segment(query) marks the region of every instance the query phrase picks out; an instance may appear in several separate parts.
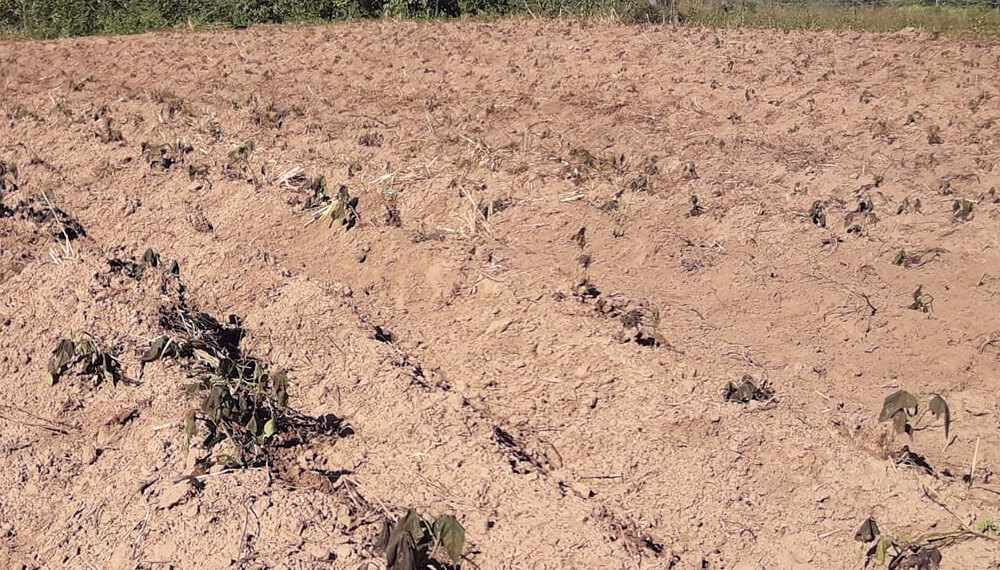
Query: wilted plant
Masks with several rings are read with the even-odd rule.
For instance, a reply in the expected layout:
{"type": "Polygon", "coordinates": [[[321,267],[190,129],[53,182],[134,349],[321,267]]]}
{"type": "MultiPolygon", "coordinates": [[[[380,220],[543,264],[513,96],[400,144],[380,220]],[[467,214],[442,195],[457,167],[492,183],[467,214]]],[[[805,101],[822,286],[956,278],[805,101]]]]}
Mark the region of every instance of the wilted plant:
{"type": "Polygon", "coordinates": [[[886,397],[879,415],[879,422],[892,420],[894,428],[897,433],[907,433],[912,435],[913,429],[910,418],[917,417],[912,423],[917,424],[928,410],[936,418],[942,418],[944,422],[945,438],[949,436],[951,419],[949,406],[942,396],[936,394],[929,399],[928,409],[918,416],[918,400],[914,395],[904,390],[899,390],[886,397]]]}
{"type": "Polygon", "coordinates": [[[765,380],[758,386],[750,375],[745,375],[739,385],[731,381],[725,386],[723,396],[726,401],[741,403],[747,404],[751,401],[766,401],[774,398],[774,391],[768,386],[768,382],[765,380]]]}
{"type": "Polygon", "coordinates": [[[913,301],[908,307],[909,309],[919,311],[924,313],[928,313],[932,310],[933,300],[933,296],[924,292],[921,284],[912,295],[913,301]]]}
{"type": "Polygon", "coordinates": [[[322,183],[313,189],[315,193],[312,203],[316,204],[310,220],[306,222],[305,227],[317,222],[329,222],[330,227],[338,219],[347,230],[351,229],[357,222],[359,216],[357,212],[358,198],[350,196],[346,185],[340,185],[337,196],[332,198],[327,194],[325,180],[319,179],[322,183]]]}
{"type": "Polygon", "coordinates": [[[63,338],[55,348],[49,362],[46,380],[49,385],[54,385],[62,377],[77,368],[77,374],[89,378],[94,386],[104,382],[110,382],[113,386],[125,380],[118,360],[109,352],[101,349],[97,341],[89,333],[81,333],[70,339],[63,338]]]}
{"type": "Polygon", "coordinates": [[[183,161],[185,155],[193,151],[193,147],[186,143],[179,141],[172,143],[166,143],[157,145],[147,142],[142,143],[141,150],[144,157],[153,169],[166,170],[170,169],[173,165],[183,161]]]}
{"type": "Polygon", "coordinates": [[[387,570],[409,570],[426,568],[435,558],[439,552],[446,553],[455,565],[460,562],[465,540],[465,528],[451,515],[439,515],[432,523],[410,509],[405,516],[399,519],[392,525],[386,520],[379,542],[379,549],[386,554],[387,570]]]}
{"type": "Polygon", "coordinates": [[[954,200],[952,206],[953,216],[956,220],[969,222],[973,217],[974,202],[967,199],[954,200]]]}

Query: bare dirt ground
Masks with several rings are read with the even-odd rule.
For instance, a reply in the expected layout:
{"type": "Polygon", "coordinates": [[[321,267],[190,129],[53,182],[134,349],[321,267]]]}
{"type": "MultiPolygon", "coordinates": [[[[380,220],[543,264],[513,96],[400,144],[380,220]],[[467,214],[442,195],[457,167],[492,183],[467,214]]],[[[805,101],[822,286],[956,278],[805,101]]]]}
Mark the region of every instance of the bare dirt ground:
{"type": "MultiPolygon", "coordinates": [[[[0,228],[0,568],[375,568],[380,564],[374,542],[386,512],[454,513],[468,530],[464,568],[853,568],[864,563],[854,530],[871,515],[893,536],[952,531],[999,515],[1000,390],[1000,46],[910,33],[887,35],[617,27],[604,24],[517,21],[501,23],[380,23],[0,44],[0,159],[19,167],[7,177],[0,228]],[[199,490],[180,478],[192,471],[199,446],[185,453],[186,372],[170,359],[147,364],[138,385],[97,385],[70,376],[48,387],[45,366],[58,339],[85,330],[116,351],[128,378],[139,378],[139,356],[159,333],[155,316],[162,268],[135,279],[111,270],[109,260],[139,258],[147,247],[177,261],[191,303],[220,320],[242,318],[246,354],[291,372],[290,405],[306,415],[340,417],[349,430],[275,450],[272,470],[260,468],[202,478],[199,490]],[[290,173],[296,167],[358,197],[356,225],[313,223],[290,173]],[[939,393],[950,403],[952,426],[924,415],[910,438],[877,421],[884,397],[903,387],[925,401],[939,393]],[[774,396],[747,404],[725,401],[722,387],[747,375],[774,388],[774,396]],[[171,142],[173,165],[142,149],[171,142]],[[911,309],[918,285],[927,311],[911,309]],[[952,209],[962,199],[971,200],[970,216],[952,209]]],[[[942,568],[999,568],[1000,544],[980,537],[942,548],[942,568]]]]}

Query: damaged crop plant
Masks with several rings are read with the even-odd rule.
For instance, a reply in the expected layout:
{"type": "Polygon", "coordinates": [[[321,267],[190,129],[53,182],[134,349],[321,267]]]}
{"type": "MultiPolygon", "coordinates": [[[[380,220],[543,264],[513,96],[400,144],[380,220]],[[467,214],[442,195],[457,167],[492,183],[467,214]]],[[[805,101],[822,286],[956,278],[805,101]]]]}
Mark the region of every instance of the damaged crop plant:
{"type": "Polygon", "coordinates": [[[154,339],[141,358],[142,365],[165,359],[177,360],[193,381],[185,385],[185,393],[199,403],[185,414],[185,432],[189,441],[203,432],[202,447],[207,454],[202,463],[220,465],[227,468],[242,468],[268,464],[270,446],[277,438],[289,443],[302,440],[306,432],[339,436],[347,433],[339,423],[305,416],[288,407],[288,374],[243,353],[240,344],[244,336],[241,319],[232,314],[224,325],[212,316],[192,308],[186,296],[186,289],[177,274],[167,271],[161,291],[167,300],[159,308],[159,322],[164,334],[154,339]]]}

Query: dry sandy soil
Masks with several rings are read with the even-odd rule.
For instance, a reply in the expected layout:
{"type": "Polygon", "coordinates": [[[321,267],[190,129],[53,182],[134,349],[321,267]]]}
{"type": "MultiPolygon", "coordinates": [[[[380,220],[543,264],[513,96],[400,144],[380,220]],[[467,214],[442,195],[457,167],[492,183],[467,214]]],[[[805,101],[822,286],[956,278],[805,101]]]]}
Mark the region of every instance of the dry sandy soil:
{"type": "MultiPolygon", "coordinates": [[[[412,507],[430,515],[454,513],[468,530],[464,568],[854,568],[863,565],[855,530],[869,515],[894,536],[952,531],[1000,513],[995,471],[1000,470],[1000,96],[1000,46],[910,33],[891,35],[644,28],[560,22],[378,23],[0,44],[0,159],[20,167],[16,181],[8,173],[0,229],[0,568],[374,568],[383,565],[374,544],[383,519],[412,507]],[[161,331],[154,317],[162,271],[147,271],[139,280],[110,271],[109,260],[139,257],[147,247],[177,261],[192,304],[221,320],[243,318],[245,353],[291,373],[291,406],[308,416],[336,415],[351,429],[275,451],[271,466],[202,478],[200,491],[184,479],[203,450],[185,451],[186,371],[170,359],[146,365],[139,385],[97,386],[74,376],[48,387],[45,366],[59,338],[86,330],[117,354],[129,379],[139,378],[139,356],[161,331]],[[356,227],[314,223],[287,173],[297,167],[359,197],[356,227]],[[950,402],[952,426],[925,414],[910,438],[877,421],[884,397],[903,387],[925,402],[937,392],[950,402]],[[774,388],[773,397],[744,404],[724,400],[723,387],[747,375],[774,388]],[[152,164],[142,145],[180,142],[192,147],[167,169],[152,164]],[[81,226],[69,242],[51,215],[56,207],[81,226]],[[971,216],[958,220],[952,209],[955,199],[973,200],[971,216]],[[929,464],[923,469],[899,454],[905,446],[929,464]],[[920,285],[929,311],[909,309],[920,285]],[[247,160],[230,160],[230,152],[249,140],[247,160]],[[965,480],[975,454],[977,465],[971,489],[965,480]]],[[[1000,544],[980,537],[942,548],[942,568],[999,568],[1000,544]]]]}

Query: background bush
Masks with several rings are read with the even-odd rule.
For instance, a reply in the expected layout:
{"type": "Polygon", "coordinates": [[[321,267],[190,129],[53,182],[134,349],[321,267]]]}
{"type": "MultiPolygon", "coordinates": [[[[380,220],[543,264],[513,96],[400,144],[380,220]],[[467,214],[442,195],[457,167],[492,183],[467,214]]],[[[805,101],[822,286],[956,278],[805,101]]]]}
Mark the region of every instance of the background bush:
{"type": "MultiPolygon", "coordinates": [[[[98,34],[126,34],[158,29],[194,26],[199,27],[222,25],[240,27],[256,24],[292,22],[310,22],[383,17],[438,18],[529,13],[534,16],[608,16],[630,23],[658,23],[673,20],[667,0],[489,0],[0,0],[0,31],[43,38],[98,34]]],[[[889,30],[912,26],[941,31],[967,30],[997,34],[1000,29],[1000,0],[680,0],[679,20],[695,25],[731,27],[824,28],[871,30],[889,30]]]]}

